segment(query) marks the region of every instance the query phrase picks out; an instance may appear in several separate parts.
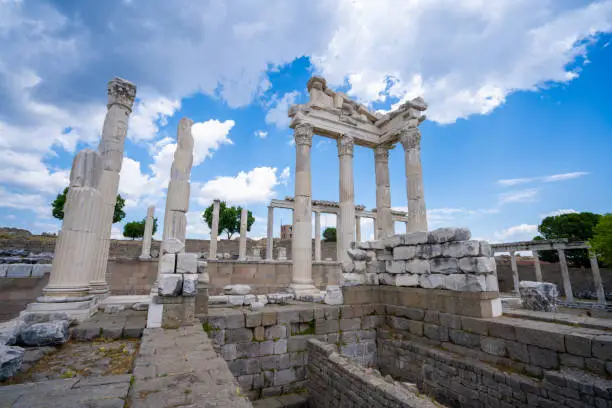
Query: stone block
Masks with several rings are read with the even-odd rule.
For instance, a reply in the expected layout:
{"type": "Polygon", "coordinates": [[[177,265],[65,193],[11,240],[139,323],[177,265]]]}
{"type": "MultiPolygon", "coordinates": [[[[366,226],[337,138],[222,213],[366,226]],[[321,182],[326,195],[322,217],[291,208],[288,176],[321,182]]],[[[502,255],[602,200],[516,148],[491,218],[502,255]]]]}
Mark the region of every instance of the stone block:
{"type": "Polygon", "coordinates": [[[553,312],[557,311],[558,292],[556,284],[545,282],[521,281],[519,284],[519,290],[522,304],[525,309],[537,311],[553,312]]]}
{"type": "Polygon", "coordinates": [[[159,275],[158,284],[158,295],[164,297],[164,296],[171,297],[175,297],[180,295],[182,290],[183,282],[183,275],[179,274],[163,273],[159,275]]]}
{"type": "Polygon", "coordinates": [[[236,354],[237,352],[236,358],[254,358],[259,357],[260,347],[260,343],[256,342],[245,342],[236,344],[236,354]]]}
{"type": "Polygon", "coordinates": [[[197,274],[198,270],[198,259],[196,253],[180,253],[176,255],[176,273],[184,273],[197,274]]]}
{"type": "Polygon", "coordinates": [[[0,264],[0,278],[6,277],[7,272],[8,268],[8,264],[0,264]]]}
{"type": "Polygon", "coordinates": [[[430,260],[430,269],[431,273],[436,273],[449,275],[450,274],[456,274],[460,273],[457,259],[449,258],[436,258],[430,260]]]}
{"type": "Polygon", "coordinates": [[[427,260],[415,259],[406,262],[405,271],[412,274],[430,274],[430,262],[427,260]]]}
{"type": "Polygon", "coordinates": [[[300,322],[299,315],[299,310],[279,310],[277,313],[277,318],[278,324],[283,324],[298,323],[300,322]]]}
{"type": "Polygon", "coordinates": [[[262,325],[264,326],[268,326],[275,325],[277,322],[277,313],[275,312],[271,312],[263,311],[262,314],[262,325]]]}
{"type": "Polygon", "coordinates": [[[526,363],[529,363],[529,353],[526,345],[522,343],[506,340],[505,343],[508,355],[510,359],[526,363]]]}
{"type": "Polygon", "coordinates": [[[248,294],[249,295],[244,295],[244,299],[243,304],[246,305],[250,305],[254,302],[256,302],[256,295],[248,294]]]}
{"type": "Polygon", "coordinates": [[[516,336],[517,341],[528,345],[532,345],[547,349],[563,352],[565,351],[564,333],[560,331],[550,330],[551,329],[545,331],[541,329],[535,323],[532,327],[526,327],[517,325],[515,328],[516,336]]]}
{"type": "Polygon", "coordinates": [[[486,291],[491,292],[499,292],[499,286],[498,277],[494,274],[489,274],[485,276],[486,290],[486,291]]]}
{"type": "Polygon", "coordinates": [[[380,241],[385,248],[394,248],[398,246],[403,244],[403,236],[401,235],[395,235],[387,237],[386,237],[380,240],[380,241]]]}
{"type": "Polygon", "coordinates": [[[493,257],[493,251],[490,245],[487,241],[480,241],[480,256],[493,257]]]}
{"type": "Polygon", "coordinates": [[[425,274],[419,276],[419,286],[426,289],[441,289],[445,288],[445,279],[446,275],[440,274],[425,274]]]}
{"type": "Polygon", "coordinates": [[[366,250],[349,248],[347,251],[349,258],[355,261],[366,261],[368,258],[366,250]]]}
{"type": "Polygon", "coordinates": [[[466,241],[471,238],[471,234],[469,230],[465,228],[439,228],[428,233],[428,243],[441,243],[457,241],[466,241]]]}
{"type": "Polygon", "coordinates": [[[419,275],[413,274],[398,274],[400,275],[396,275],[395,284],[397,286],[418,286],[419,282],[419,275]]]}
{"type": "Polygon", "coordinates": [[[399,275],[394,274],[382,273],[380,274],[379,275],[379,281],[380,285],[386,285],[395,286],[396,278],[399,275]]]}
{"type": "Polygon", "coordinates": [[[419,321],[417,321],[409,320],[408,327],[409,330],[411,334],[417,335],[419,336],[423,336],[424,332],[424,323],[419,321]]]}
{"type": "Polygon", "coordinates": [[[351,318],[349,319],[340,319],[340,330],[346,331],[349,330],[359,330],[361,327],[361,319],[359,318],[351,318]]]}
{"type": "Polygon", "coordinates": [[[411,232],[413,233],[408,233],[404,235],[403,236],[403,243],[406,245],[414,245],[426,243],[428,242],[428,233],[426,232],[411,232]]]}
{"type": "Polygon", "coordinates": [[[417,251],[417,246],[400,246],[393,248],[393,259],[396,260],[410,260],[416,257],[417,251]]]}
{"type": "Polygon", "coordinates": [[[399,330],[408,331],[410,328],[410,324],[411,320],[400,317],[392,316],[387,316],[387,324],[394,329],[399,330]]]}
{"type": "Polygon", "coordinates": [[[20,329],[18,335],[19,343],[28,346],[34,346],[38,347],[45,346],[52,346],[64,344],[69,340],[69,329],[70,322],[66,320],[55,320],[46,322],[31,324],[20,329]]]}
{"type": "Polygon", "coordinates": [[[16,374],[21,366],[25,350],[23,348],[14,346],[8,346],[0,343],[0,381],[6,380],[10,378],[16,374]]]}
{"type": "Polygon", "coordinates": [[[256,302],[258,301],[250,303],[250,310],[254,311],[258,311],[263,309],[265,306],[265,304],[261,302],[256,302]]]}
{"type": "Polygon", "coordinates": [[[262,313],[258,312],[247,311],[244,315],[245,317],[245,326],[250,328],[260,326],[262,325],[262,313]]]}
{"type": "Polygon", "coordinates": [[[528,345],[529,358],[531,364],[545,369],[559,369],[559,364],[558,353],[554,351],[548,349],[544,349],[536,346],[528,345]]]}
{"type": "Polygon", "coordinates": [[[462,346],[473,348],[480,348],[480,335],[469,333],[462,330],[450,329],[449,332],[449,337],[451,341],[455,344],[462,346]]]}
{"type": "MultiPolygon", "coordinates": [[[[260,343],[260,348],[259,355],[262,356],[268,356],[273,354],[274,352],[274,341],[270,340],[271,341],[264,341],[260,343]]],[[[277,367],[272,367],[273,370],[277,367]]],[[[274,360],[277,361],[277,358],[274,360]]]]}
{"type": "Polygon", "coordinates": [[[572,368],[585,369],[585,360],[583,357],[577,356],[567,353],[559,353],[560,362],[561,366],[572,368]]]}
{"type": "Polygon", "coordinates": [[[403,261],[398,261],[394,260],[392,261],[386,261],[385,264],[385,270],[387,273],[394,274],[398,274],[405,273],[406,263],[403,261]]]}
{"type": "Polygon", "coordinates": [[[587,357],[592,357],[592,336],[587,335],[583,335],[576,333],[570,334],[565,334],[565,343],[566,351],[571,354],[578,356],[587,357]]]}
{"type": "Polygon", "coordinates": [[[223,287],[223,290],[226,295],[247,295],[251,293],[251,288],[249,285],[241,284],[236,284],[232,285],[227,285],[223,287]]]}
{"type": "Polygon", "coordinates": [[[273,343],[273,354],[277,355],[282,354],[286,354],[287,352],[287,339],[280,339],[274,342],[273,343]]]}
{"type": "Polygon", "coordinates": [[[378,285],[380,284],[379,279],[379,274],[377,273],[367,273],[367,271],[364,275],[364,284],[369,285],[378,285]]]}
{"type": "Polygon", "coordinates": [[[506,347],[505,340],[491,337],[482,336],[480,342],[481,350],[489,354],[502,357],[506,356],[506,347]]]}
{"type": "Polygon", "coordinates": [[[256,341],[260,342],[264,340],[265,338],[265,331],[263,326],[258,326],[253,329],[253,339],[256,341]]]}
{"type": "Polygon", "coordinates": [[[221,304],[225,304],[229,303],[229,299],[228,295],[218,295],[214,296],[209,296],[208,299],[208,303],[211,305],[221,304]]]}
{"type": "Polygon", "coordinates": [[[176,254],[183,250],[185,246],[183,242],[176,238],[169,238],[162,242],[162,254],[176,254]]]}
{"type": "Polygon", "coordinates": [[[168,186],[167,197],[166,210],[175,211],[186,213],[189,207],[190,187],[190,183],[187,181],[175,180],[171,180],[168,186]]]}
{"type": "Polygon", "coordinates": [[[19,278],[30,277],[32,273],[32,269],[33,265],[29,264],[9,264],[6,273],[6,277],[11,278],[19,278]]]}
{"type": "Polygon", "coordinates": [[[36,264],[32,266],[32,271],[31,276],[34,277],[41,277],[45,275],[46,274],[50,274],[52,269],[52,264],[36,264]]]}
{"type": "Polygon", "coordinates": [[[286,304],[295,299],[294,295],[290,293],[271,293],[267,295],[268,299],[269,304],[286,304]]]}
{"type": "Polygon", "coordinates": [[[342,273],[342,286],[356,286],[364,284],[365,278],[363,274],[350,273],[342,273]]]}
{"type": "Polygon", "coordinates": [[[612,360],[612,335],[599,335],[592,340],[592,353],[593,357],[603,360],[612,360]]]}
{"type": "Polygon", "coordinates": [[[228,295],[228,302],[230,305],[237,306],[242,306],[244,303],[245,296],[243,295],[228,295]]]}
{"type": "Polygon", "coordinates": [[[165,274],[170,274],[175,273],[176,267],[176,255],[174,254],[163,254],[159,259],[160,265],[159,267],[160,273],[165,274]]]}
{"type": "MultiPolygon", "coordinates": [[[[458,260],[460,261],[458,263],[461,271],[465,273],[484,274],[490,274],[495,272],[496,268],[496,263],[494,257],[465,257],[458,260]]],[[[467,241],[470,242],[477,242],[475,241],[467,241]]]]}
{"type": "Polygon", "coordinates": [[[425,323],[423,326],[423,330],[424,336],[430,339],[437,341],[448,341],[448,328],[439,326],[438,325],[425,323]]]}
{"type": "Polygon", "coordinates": [[[243,313],[239,311],[236,312],[228,315],[222,318],[224,322],[224,327],[222,328],[232,329],[241,328],[245,327],[245,319],[243,313]]]}
{"type": "Polygon", "coordinates": [[[440,257],[442,256],[442,246],[439,244],[423,244],[417,246],[417,252],[416,257],[423,259],[430,259],[440,257]]]}
{"type": "Polygon", "coordinates": [[[366,271],[366,261],[354,261],[354,271],[357,273],[362,273],[366,271]]]}
{"type": "Polygon", "coordinates": [[[296,377],[295,373],[293,369],[287,369],[285,370],[280,370],[274,373],[274,385],[277,386],[282,386],[287,385],[296,381],[296,377]]]}
{"type": "Polygon", "coordinates": [[[449,290],[465,292],[482,292],[486,291],[486,280],[485,276],[481,275],[455,274],[445,275],[444,288],[449,290]]]}
{"type": "Polygon", "coordinates": [[[246,328],[241,328],[237,329],[225,329],[225,339],[226,343],[239,343],[248,342],[252,341],[253,335],[253,330],[246,328]]]}
{"type": "Polygon", "coordinates": [[[476,257],[480,255],[480,241],[476,241],[470,240],[471,241],[449,242],[442,245],[442,251],[444,257],[460,258],[467,257],[476,257]]]}
{"type": "Polygon", "coordinates": [[[473,333],[477,334],[486,335],[488,334],[488,321],[484,320],[465,316],[461,318],[462,330],[473,333]]]}
{"type": "Polygon", "coordinates": [[[277,325],[273,326],[267,327],[265,329],[265,336],[264,334],[265,339],[270,340],[275,340],[285,338],[287,338],[288,335],[287,331],[287,327],[283,325],[277,325]]]}
{"type": "Polygon", "coordinates": [[[198,274],[192,273],[184,273],[183,276],[182,292],[182,296],[196,296],[198,288],[198,274]]]}
{"type": "Polygon", "coordinates": [[[457,329],[461,329],[462,327],[462,316],[446,313],[439,313],[439,317],[440,325],[450,328],[457,329]]]}
{"type": "Polygon", "coordinates": [[[516,340],[515,326],[507,323],[503,323],[492,321],[488,321],[488,331],[490,336],[501,338],[508,340],[516,340]]]}

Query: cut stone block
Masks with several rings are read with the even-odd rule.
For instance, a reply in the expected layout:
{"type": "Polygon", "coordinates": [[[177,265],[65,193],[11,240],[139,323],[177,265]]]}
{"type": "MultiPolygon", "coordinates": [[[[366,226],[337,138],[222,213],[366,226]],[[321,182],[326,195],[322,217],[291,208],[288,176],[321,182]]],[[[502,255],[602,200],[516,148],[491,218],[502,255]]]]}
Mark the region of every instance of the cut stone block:
{"type": "Polygon", "coordinates": [[[396,278],[399,275],[394,274],[382,273],[383,274],[379,274],[379,283],[382,285],[388,285],[395,286],[395,282],[396,278]]]}
{"type": "Polygon", "coordinates": [[[209,296],[208,299],[208,303],[212,305],[215,304],[225,304],[229,303],[229,296],[227,295],[218,295],[214,296],[209,296]]]}
{"type": "Polygon", "coordinates": [[[248,295],[244,295],[244,305],[249,305],[257,301],[257,297],[255,295],[249,294],[248,295]]]}
{"type": "Polygon", "coordinates": [[[241,284],[236,284],[232,285],[228,285],[224,286],[223,290],[225,294],[232,295],[245,295],[250,294],[252,290],[250,286],[249,285],[241,284]]]}
{"type": "Polygon", "coordinates": [[[244,304],[244,300],[245,296],[243,295],[229,295],[228,298],[228,302],[230,305],[237,306],[241,306],[244,304]]]}
{"type": "Polygon", "coordinates": [[[294,295],[290,293],[272,293],[267,295],[268,299],[269,304],[286,304],[295,299],[294,295]]]}
{"type": "Polygon", "coordinates": [[[364,283],[365,278],[363,274],[349,273],[343,273],[342,276],[342,286],[355,286],[360,285],[364,283]]]}
{"type": "Polygon", "coordinates": [[[442,255],[445,257],[459,258],[466,257],[475,257],[480,255],[480,241],[469,240],[471,241],[449,242],[442,245],[442,255]]]}
{"type": "Polygon", "coordinates": [[[430,260],[430,267],[431,273],[452,274],[456,274],[460,272],[457,259],[451,258],[436,258],[430,260]]]}
{"type": "Polygon", "coordinates": [[[428,242],[428,233],[426,232],[414,232],[403,235],[403,240],[405,245],[414,245],[426,243],[428,242]]]}
{"type": "Polygon", "coordinates": [[[403,236],[399,235],[392,235],[394,236],[387,237],[381,240],[382,245],[387,248],[394,248],[404,243],[403,236]]]}
{"type": "Polygon", "coordinates": [[[180,274],[175,274],[163,273],[159,275],[158,286],[158,296],[178,296],[181,294],[183,283],[183,276],[180,274]]]}
{"type": "Polygon", "coordinates": [[[49,273],[50,275],[52,268],[52,264],[36,264],[32,266],[32,271],[31,276],[34,277],[41,277],[49,273]]]}
{"type": "Polygon", "coordinates": [[[0,343],[0,382],[8,379],[15,375],[19,369],[22,363],[25,350],[21,347],[7,346],[0,343]]]}
{"type": "Polygon", "coordinates": [[[266,295],[256,295],[256,302],[263,303],[264,305],[268,303],[268,299],[266,295]]]}
{"type": "Polygon", "coordinates": [[[160,261],[160,273],[165,274],[171,274],[175,272],[176,264],[176,255],[174,254],[165,254],[160,257],[159,263],[160,261]]]}
{"type": "Polygon", "coordinates": [[[418,286],[419,282],[419,275],[414,274],[398,274],[400,275],[396,275],[395,284],[397,286],[418,286]]]}
{"type": "Polygon", "coordinates": [[[400,246],[393,248],[393,259],[396,260],[409,260],[415,258],[417,254],[417,246],[400,246]]]}
{"type": "Polygon", "coordinates": [[[406,262],[402,261],[386,261],[385,264],[385,270],[387,273],[394,274],[398,274],[405,273],[406,271],[406,262]]]}
{"type": "Polygon", "coordinates": [[[66,320],[56,320],[52,321],[32,324],[24,327],[19,331],[19,342],[28,346],[51,346],[65,344],[69,338],[69,329],[70,322],[66,320]]]}
{"type": "Polygon", "coordinates": [[[8,268],[8,264],[0,264],[0,278],[5,277],[6,277],[7,272],[8,268]]]}
{"type": "Polygon", "coordinates": [[[189,207],[190,189],[190,184],[188,181],[172,180],[169,184],[166,196],[167,196],[166,209],[172,211],[177,211],[186,213],[189,207]]]}
{"type": "Polygon", "coordinates": [[[364,278],[364,283],[367,285],[379,285],[379,280],[378,273],[365,273],[364,278]]]}
{"type": "Polygon", "coordinates": [[[440,257],[442,256],[442,245],[438,244],[423,244],[417,246],[417,250],[416,257],[423,259],[428,259],[440,257]]]}
{"type": "Polygon", "coordinates": [[[350,273],[354,271],[355,266],[353,262],[349,261],[343,261],[341,267],[343,273],[350,273]]]}
{"type": "Polygon", "coordinates": [[[257,302],[252,302],[250,305],[250,310],[255,311],[263,309],[265,306],[265,304],[260,302],[259,302],[255,301],[257,302]]]}
{"type": "Polygon", "coordinates": [[[180,251],[184,249],[185,246],[183,242],[176,238],[168,238],[163,242],[162,246],[163,250],[162,253],[173,254],[179,253],[180,251]]]}
{"type": "Polygon", "coordinates": [[[499,284],[497,276],[494,274],[489,274],[485,276],[486,284],[486,290],[488,291],[495,292],[499,292],[499,284]]]}
{"type": "Polygon", "coordinates": [[[198,270],[198,261],[197,254],[193,253],[180,253],[176,255],[177,259],[176,266],[176,273],[180,273],[197,274],[198,270]]]}
{"type": "Polygon", "coordinates": [[[444,288],[450,290],[456,291],[471,292],[480,292],[487,291],[486,278],[482,275],[451,274],[445,276],[444,283],[444,288]]]}
{"type": "Polygon", "coordinates": [[[198,274],[194,273],[185,273],[183,275],[182,296],[197,296],[198,280],[198,274]]]}
{"type": "Polygon", "coordinates": [[[466,241],[471,238],[471,234],[469,230],[465,228],[439,228],[428,233],[428,243],[440,243],[456,241],[466,241]]]}
{"type": "Polygon", "coordinates": [[[320,303],[324,301],[325,293],[325,291],[314,291],[311,293],[296,293],[296,300],[305,302],[309,302],[320,303]]]}
{"type": "Polygon", "coordinates": [[[334,285],[327,285],[324,298],[324,303],[330,305],[339,305],[343,304],[343,295],[340,286],[334,285]]]}
{"type": "Polygon", "coordinates": [[[350,258],[351,259],[355,261],[366,261],[368,258],[366,251],[359,249],[353,249],[351,248],[347,250],[347,251],[350,258]]]}
{"type": "Polygon", "coordinates": [[[410,261],[406,262],[406,266],[405,269],[407,273],[416,274],[429,274],[431,270],[430,261],[426,260],[415,259],[410,261]]]}
{"type": "Polygon", "coordinates": [[[15,278],[30,277],[32,272],[32,264],[9,264],[7,270],[6,277],[11,278],[15,278]]]}
{"type": "Polygon", "coordinates": [[[521,281],[519,284],[519,291],[524,309],[527,309],[537,311],[552,312],[557,312],[558,290],[556,284],[545,282],[521,281]]]}
{"type": "Polygon", "coordinates": [[[366,261],[354,261],[354,271],[357,273],[362,273],[366,271],[366,261]]]}
{"type": "Polygon", "coordinates": [[[426,289],[441,289],[445,288],[445,279],[446,275],[438,274],[428,274],[424,275],[419,275],[419,286],[426,289]]]}
{"type": "Polygon", "coordinates": [[[458,265],[461,271],[465,273],[485,274],[489,274],[495,272],[496,268],[496,263],[494,257],[467,257],[459,259],[458,265]]]}

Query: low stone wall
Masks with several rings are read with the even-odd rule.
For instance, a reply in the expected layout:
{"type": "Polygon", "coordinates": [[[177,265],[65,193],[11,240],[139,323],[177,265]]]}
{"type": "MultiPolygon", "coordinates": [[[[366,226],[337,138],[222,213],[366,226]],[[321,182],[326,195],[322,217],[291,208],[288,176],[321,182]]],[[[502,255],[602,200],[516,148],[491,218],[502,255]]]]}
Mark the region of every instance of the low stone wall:
{"type": "MultiPolygon", "coordinates": [[[[285,291],[292,281],[292,261],[232,261],[218,260],[207,262],[207,270],[210,279],[209,294],[214,295],[221,294],[224,286],[232,284],[247,284],[251,286],[254,294],[264,294],[285,291]]],[[[341,276],[340,265],[336,262],[312,262],[312,276],[315,286],[321,289],[325,289],[326,285],[338,285],[341,276]]]]}
{"type": "Polygon", "coordinates": [[[158,262],[155,260],[147,260],[143,261],[137,260],[124,260],[109,260],[107,268],[106,280],[110,284],[111,295],[144,295],[149,294],[158,272],[158,262]]]}
{"type": "Polygon", "coordinates": [[[418,396],[407,387],[396,382],[384,380],[381,376],[374,373],[370,370],[356,366],[344,357],[336,353],[335,347],[313,339],[308,342],[308,361],[307,368],[309,375],[306,384],[310,397],[309,402],[310,406],[321,408],[350,407],[382,407],[436,408],[440,405],[422,396],[418,396]]]}
{"type": "Polygon", "coordinates": [[[18,316],[21,311],[30,303],[34,301],[37,297],[41,295],[43,288],[48,284],[49,274],[38,277],[22,278],[0,278],[0,322],[7,321],[18,316]]]}

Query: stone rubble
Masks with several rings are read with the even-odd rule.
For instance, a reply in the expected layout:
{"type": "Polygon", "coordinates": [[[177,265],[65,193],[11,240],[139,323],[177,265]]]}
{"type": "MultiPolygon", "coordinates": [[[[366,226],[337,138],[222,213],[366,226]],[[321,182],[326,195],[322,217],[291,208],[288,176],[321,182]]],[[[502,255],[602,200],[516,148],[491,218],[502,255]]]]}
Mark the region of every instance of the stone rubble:
{"type": "Polygon", "coordinates": [[[519,290],[523,308],[530,310],[546,312],[557,312],[558,294],[559,294],[556,284],[545,282],[521,281],[519,284],[519,290]]]}
{"type": "Polygon", "coordinates": [[[14,346],[8,346],[0,343],[0,381],[3,381],[7,379],[12,377],[19,369],[22,363],[25,350],[23,348],[14,346]]]}
{"type": "Polygon", "coordinates": [[[70,322],[66,320],[54,320],[46,322],[36,323],[20,328],[18,335],[18,342],[27,346],[51,346],[65,344],[70,338],[69,330],[70,322]]]}
{"type": "Polygon", "coordinates": [[[223,289],[224,293],[228,295],[246,295],[251,293],[252,291],[251,287],[248,285],[240,284],[236,284],[234,285],[226,285],[223,289]]]}

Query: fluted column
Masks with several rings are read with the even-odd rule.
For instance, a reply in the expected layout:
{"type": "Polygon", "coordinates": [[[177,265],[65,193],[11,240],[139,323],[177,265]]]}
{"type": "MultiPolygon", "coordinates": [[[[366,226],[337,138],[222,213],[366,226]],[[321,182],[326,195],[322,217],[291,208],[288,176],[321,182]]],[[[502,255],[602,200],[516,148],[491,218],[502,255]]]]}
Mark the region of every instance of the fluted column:
{"type": "Polygon", "coordinates": [[[293,232],[292,243],[292,266],[293,274],[291,286],[296,295],[313,291],[314,289],[312,278],[312,241],[311,237],[312,223],[311,178],[311,160],[310,153],[312,144],[313,128],[307,124],[298,124],[294,129],[296,155],[293,232]]]}
{"type": "Polygon", "coordinates": [[[320,216],[320,212],[316,211],[315,214],[315,240],[314,257],[315,261],[321,261],[321,235],[320,216]]]}
{"type": "Polygon", "coordinates": [[[143,238],[141,255],[139,258],[144,260],[146,259],[150,259],[151,257],[150,253],[152,237],[153,232],[154,214],[155,206],[149,206],[147,212],[147,216],[146,216],[144,233],[143,238]]]}
{"type": "Polygon", "coordinates": [[[220,204],[220,200],[216,199],[213,202],[213,214],[211,230],[210,237],[209,254],[208,259],[217,259],[218,232],[219,222],[220,204]]]}
{"type": "Polygon", "coordinates": [[[533,250],[535,251],[532,251],[532,256],[534,260],[534,264],[536,281],[538,282],[542,282],[542,274],[540,261],[538,251],[533,250]]]}
{"type": "Polygon", "coordinates": [[[267,233],[266,260],[273,260],[273,237],[274,215],[274,207],[270,206],[268,208],[268,216],[267,233]]]}
{"type": "Polygon", "coordinates": [[[374,149],[375,161],[376,193],[376,200],[377,216],[375,226],[377,240],[394,234],[393,222],[391,212],[390,180],[388,163],[390,146],[384,145],[379,145],[374,149]]]}
{"type": "Polygon", "coordinates": [[[355,221],[355,242],[357,242],[357,243],[361,242],[361,217],[357,216],[356,216],[355,221]]]}
{"type": "Polygon", "coordinates": [[[589,258],[590,256],[590,263],[593,276],[594,285],[596,293],[597,293],[598,303],[606,305],[606,299],[598,264],[597,257],[594,253],[590,253],[589,258]]]}
{"type": "Polygon", "coordinates": [[[351,261],[348,254],[351,242],[354,242],[355,226],[354,182],[353,169],[353,160],[354,140],[352,136],[348,135],[343,135],[337,140],[338,154],[340,165],[340,189],[339,212],[339,227],[337,233],[337,260],[343,263],[350,264],[351,261]]]}
{"type": "Polygon", "coordinates": [[[427,223],[427,219],[422,176],[422,167],[420,153],[420,144],[421,136],[419,128],[408,128],[401,131],[400,136],[400,140],[404,148],[405,154],[405,164],[407,184],[408,212],[409,232],[424,231],[428,230],[427,223]]]}
{"type": "Polygon", "coordinates": [[[241,210],[240,225],[239,251],[239,260],[246,260],[246,251],[247,227],[248,213],[247,209],[243,207],[241,210]]]}
{"type": "Polygon", "coordinates": [[[568,267],[564,248],[557,247],[557,251],[560,265],[563,284],[565,297],[566,302],[570,303],[574,303],[573,293],[570,280],[568,267]]]}
{"type": "Polygon", "coordinates": [[[98,149],[102,159],[104,170],[101,177],[99,188],[100,193],[105,204],[99,214],[100,232],[98,250],[95,256],[96,261],[90,278],[91,292],[97,296],[104,297],[108,295],[109,289],[106,279],[110,240],[117,195],[124,151],[125,140],[128,127],[128,120],[131,113],[136,93],[136,87],[129,82],[115,77],[108,85],[108,109],[103,127],[101,140],[98,149]]]}
{"type": "Polygon", "coordinates": [[[516,253],[513,251],[510,252],[511,262],[511,266],[513,281],[513,289],[514,293],[519,294],[519,277],[517,264],[516,257],[516,253]]]}

